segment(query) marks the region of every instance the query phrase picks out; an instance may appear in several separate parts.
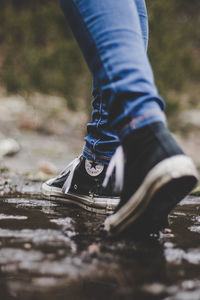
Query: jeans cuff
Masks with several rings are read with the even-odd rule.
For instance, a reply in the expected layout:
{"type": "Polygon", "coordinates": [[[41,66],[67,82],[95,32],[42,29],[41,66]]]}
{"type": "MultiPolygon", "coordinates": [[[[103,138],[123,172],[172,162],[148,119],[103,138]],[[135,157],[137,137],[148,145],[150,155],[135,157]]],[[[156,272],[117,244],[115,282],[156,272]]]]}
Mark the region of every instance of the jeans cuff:
{"type": "Polygon", "coordinates": [[[138,129],[153,123],[160,122],[167,124],[166,118],[164,113],[161,111],[151,111],[153,112],[149,112],[145,115],[139,115],[135,118],[132,118],[130,122],[124,126],[120,132],[119,133],[119,137],[121,141],[123,140],[125,136],[126,136],[131,132],[138,129]]]}
{"type": "Polygon", "coordinates": [[[108,165],[113,154],[114,153],[106,153],[105,155],[103,154],[98,154],[94,153],[89,149],[88,149],[86,145],[83,150],[83,153],[82,154],[86,159],[97,162],[101,164],[108,165]]]}

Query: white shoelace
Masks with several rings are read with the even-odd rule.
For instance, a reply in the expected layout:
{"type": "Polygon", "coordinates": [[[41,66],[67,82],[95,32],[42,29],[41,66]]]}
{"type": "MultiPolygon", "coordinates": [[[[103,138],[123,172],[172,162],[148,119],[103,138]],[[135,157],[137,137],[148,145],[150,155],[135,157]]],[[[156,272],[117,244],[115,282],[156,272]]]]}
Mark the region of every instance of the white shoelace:
{"type": "Polygon", "coordinates": [[[124,173],[125,157],[124,152],[122,146],[119,146],[111,159],[106,172],[105,178],[103,182],[103,187],[105,188],[107,185],[110,178],[114,171],[115,169],[115,174],[114,191],[117,192],[121,192],[123,187],[124,173]]]}
{"type": "Polygon", "coordinates": [[[69,172],[70,172],[69,175],[66,180],[62,188],[62,192],[66,194],[67,194],[71,186],[72,182],[72,181],[76,167],[77,167],[81,160],[80,159],[81,156],[79,156],[79,157],[73,160],[62,172],[60,176],[60,177],[69,172]]]}

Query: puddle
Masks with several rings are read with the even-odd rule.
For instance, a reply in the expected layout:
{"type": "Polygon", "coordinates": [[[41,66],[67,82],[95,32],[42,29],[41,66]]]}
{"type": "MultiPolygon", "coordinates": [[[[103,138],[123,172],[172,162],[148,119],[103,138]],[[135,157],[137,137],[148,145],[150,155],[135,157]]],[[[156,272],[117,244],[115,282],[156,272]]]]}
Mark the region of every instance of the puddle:
{"type": "Polygon", "coordinates": [[[1,294],[4,300],[15,299],[25,300],[30,299],[44,300],[65,299],[77,299],[82,300],[95,299],[189,299],[199,299],[200,289],[200,275],[199,268],[200,262],[199,225],[200,221],[199,212],[200,198],[192,197],[186,197],[171,214],[169,219],[171,226],[172,232],[163,233],[146,238],[139,238],[129,237],[112,240],[101,236],[99,232],[99,227],[106,217],[89,213],[78,208],[70,207],[58,202],[24,198],[9,198],[1,199],[0,230],[0,284],[1,294]]]}

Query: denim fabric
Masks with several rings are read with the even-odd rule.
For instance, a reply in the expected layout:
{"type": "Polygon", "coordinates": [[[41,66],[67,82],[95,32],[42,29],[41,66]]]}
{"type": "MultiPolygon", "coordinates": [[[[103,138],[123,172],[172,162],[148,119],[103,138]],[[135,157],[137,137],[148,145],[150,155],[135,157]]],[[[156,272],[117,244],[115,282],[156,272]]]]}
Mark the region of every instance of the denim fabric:
{"type": "Polygon", "coordinates": [[[144,0],[60,0],[60,4],[91,71],[93,78],[93,107],[92,120],[87,127],[88,134],[85,139],[86,143],[83,154],[86,158],[95,160],[102,163],[107,163],[121,140],[119,138],[129,133],[130,131],[158,121],[165,122],[165,117],[163,112],[164,106],[164,101],[159,95],[155,85],[152,70],[146,53],[148,42],[148,21],[145,4],[144,0]]]}

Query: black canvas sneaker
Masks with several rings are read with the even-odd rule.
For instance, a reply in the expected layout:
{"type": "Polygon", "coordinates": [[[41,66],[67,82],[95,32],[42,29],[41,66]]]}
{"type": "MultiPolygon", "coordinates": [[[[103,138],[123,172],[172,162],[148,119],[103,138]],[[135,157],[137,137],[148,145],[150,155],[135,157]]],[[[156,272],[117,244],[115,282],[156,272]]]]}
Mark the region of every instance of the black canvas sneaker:
{"type": "Polygon", "coordinates": [[[57,177],[49,180],[42,185],[42,193],[45,199],[54,200],[60,200],[73,204],[77,205],[89,211],[102,214],[111,214],[119,203],[119,193],[113,193],[111,181],[114,180],[114,174],[109,182],[106,188],[102,188],[102,183],[107,169],[107,165],[100,164],[93,161],[90,161],[81,156],[71,162],[61,174],[57,177]]]}
{"type": "Polygon", "coordinates": [[[151,124],[140,129],[135,130],[124,139],[111,160],[103,185],[106,186],[110,175],[115,168],[116,176],[115,189],[119,191],[122,190],[121,195],[121,200],[114,214],[106,218],[104,225],[104,229],[108,234],[113,235],[128,231],[144,232],[148,233],[160,230],[165,224],[169,213],[176,205],[182,199],[193,189],[197,182],[198,176],[196,169],[191,159],[184,154],[167,129],[161,122],[151,124]]]}

